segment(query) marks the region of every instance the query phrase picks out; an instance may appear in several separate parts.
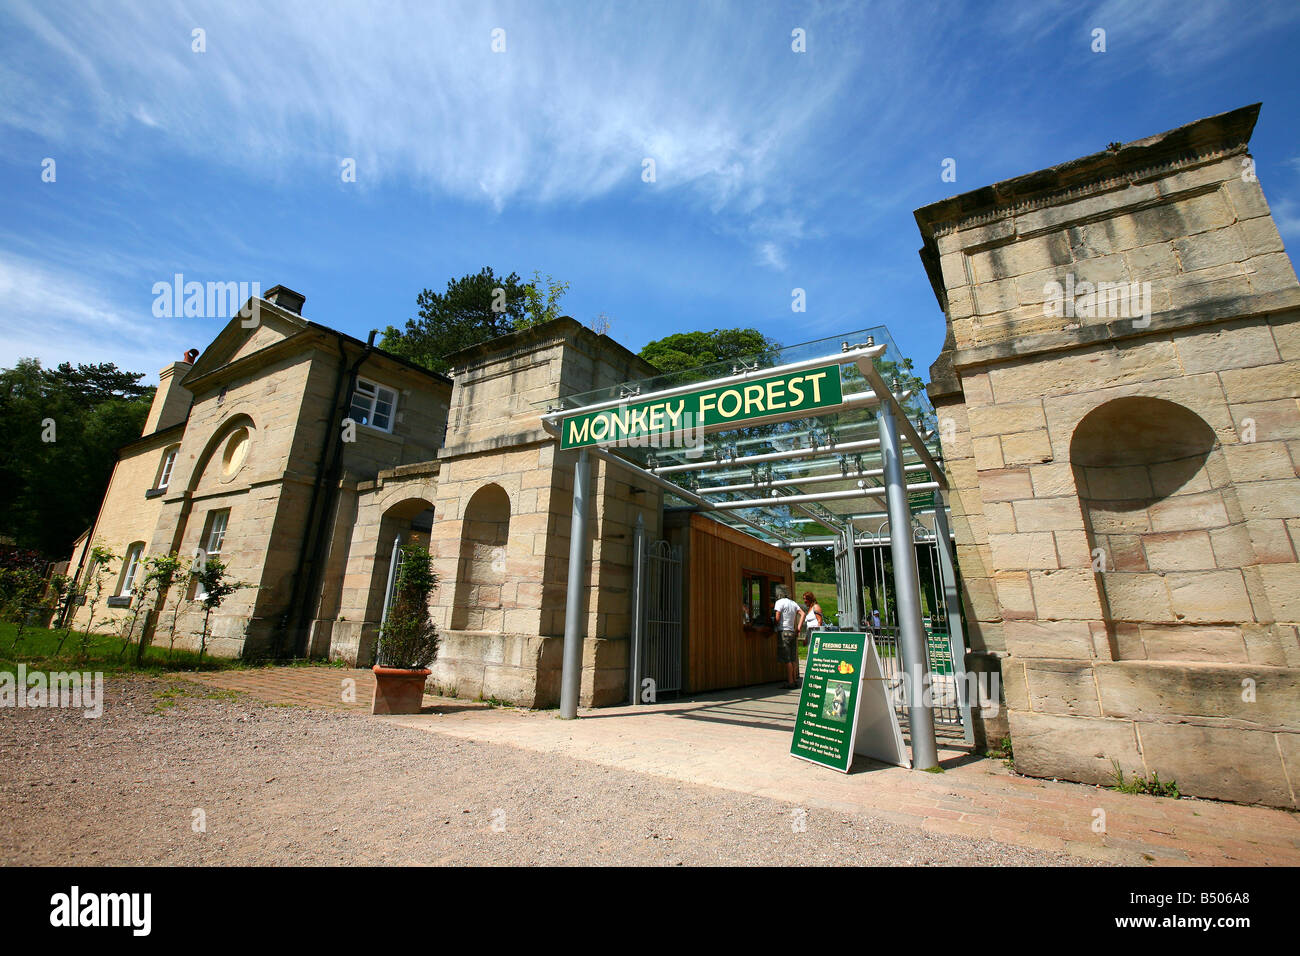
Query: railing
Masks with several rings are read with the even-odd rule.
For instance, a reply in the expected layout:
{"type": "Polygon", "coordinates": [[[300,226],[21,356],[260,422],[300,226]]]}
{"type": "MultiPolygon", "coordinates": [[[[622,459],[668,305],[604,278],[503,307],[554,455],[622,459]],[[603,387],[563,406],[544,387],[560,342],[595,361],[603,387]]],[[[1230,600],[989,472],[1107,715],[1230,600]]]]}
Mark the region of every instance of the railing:
{"type": "MultiPolygon", "coordinates": [[[[927,629],[927,638],[934,718],[936,725],[947,725],[962,728],[962,716],[947,634],[944,630],[927,629]]],[[[906,719],[908,709],[902,687],[904,668],[899,637],[899,629],[895,627],[882,627],[873,630],[875,646],[900,719],[906,719]]]]}

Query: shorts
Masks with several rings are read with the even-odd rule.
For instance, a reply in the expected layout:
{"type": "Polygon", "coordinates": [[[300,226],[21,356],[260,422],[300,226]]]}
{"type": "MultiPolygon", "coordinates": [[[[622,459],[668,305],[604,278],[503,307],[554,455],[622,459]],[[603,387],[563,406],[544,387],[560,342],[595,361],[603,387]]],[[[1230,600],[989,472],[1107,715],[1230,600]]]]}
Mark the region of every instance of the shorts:
{"type": "Polygon", "coordinates": [[[798,654],[796,642],[796,632],[792,630],[779,630],[777,634],[777,660],[781,663],[798,663],[798,654]]]}

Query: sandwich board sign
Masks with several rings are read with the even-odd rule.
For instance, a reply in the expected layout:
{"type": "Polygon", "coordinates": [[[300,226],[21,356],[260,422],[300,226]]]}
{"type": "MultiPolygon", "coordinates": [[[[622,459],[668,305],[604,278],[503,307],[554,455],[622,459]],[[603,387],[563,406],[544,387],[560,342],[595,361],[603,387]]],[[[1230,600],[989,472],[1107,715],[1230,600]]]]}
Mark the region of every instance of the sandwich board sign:
{"type": "Polygon", "coordinates": [[[792,756],[848,773],[855,753],[906,768],[911,766],[880,661],[870,633],[813,630],[790,752],[792,756]]]}

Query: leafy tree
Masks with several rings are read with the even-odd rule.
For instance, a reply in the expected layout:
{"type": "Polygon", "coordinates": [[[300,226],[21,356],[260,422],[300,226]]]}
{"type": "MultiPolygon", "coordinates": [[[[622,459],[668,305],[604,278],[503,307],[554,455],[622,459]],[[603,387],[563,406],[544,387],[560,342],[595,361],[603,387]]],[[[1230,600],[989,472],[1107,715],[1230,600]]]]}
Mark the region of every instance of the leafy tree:
{"type": "Polygon", "coordinates": [[[200,667],[210,636],[210,616],[213,610],[219,608],[227,597],[239,590],[254,586],[247,583],[227,580],[226,575],[229,568],[219,557],[204,555],[195,559],[190,572],[198,581],[195,599],[203,609],[203,621],[200,636],[200,646],[198,660],[200,667]]]}
{"type": "Polygon", "coordinates": [[[665,373],[676,373],[719,362],[733,361],[780,348],[778,343],[752,328],[716,329],[709,332],[699,331],[673,334],[647,343],[638,354],[665,373]]]}
{"type": "Polygon", "coordinates": [[[93,522],[121,445],[139,437],[151,403],[153,388],[139,384],[144,374],[123,371],[110,363],[72,366],[69,362],[46,370],[37,359],[20,359],[13,368],[0,370],[0,414],[9,425],[5,453],[0,458],[0,533],[12,536],[17,544],[55,558],[66,555],[73,540],[93,522]]]}
{"type": "Polygon", "coordinates": [[[570,282],[557,280],[549,275],[544,276],[535,270],[532,282],[523,287],[526,304],[525,316],[515,320],[515,328],[527,328],[560,317],[559,301],[568,291],[570,282]]]}
{"type": "Polygon", "coordinates": [[[407,321],[404,330],[388,325],[381,340],[382,348],[430,370],[446,373],[449,369],[448,354],[517,330],[533,326],[561,316],[559,302],[569,288],[569,283],[535,271],[532,282],[525,282],[515,273],[502,277],[497,277],[491,267],[484,267],[480,272],[449,281],[442,294],[426,288],[417,297],[418,315],[407,321]]]}

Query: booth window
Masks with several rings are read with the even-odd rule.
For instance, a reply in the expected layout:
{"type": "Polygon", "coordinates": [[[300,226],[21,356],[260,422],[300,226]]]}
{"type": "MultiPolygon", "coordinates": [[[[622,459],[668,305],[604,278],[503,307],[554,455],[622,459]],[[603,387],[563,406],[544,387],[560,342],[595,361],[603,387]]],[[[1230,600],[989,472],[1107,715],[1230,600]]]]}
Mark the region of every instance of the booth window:
{"type": "Polygon", "coordinates": [[[745,570],[742,585],[742,599],[745,623],[751,627],[771,626],[772,593],[778,581],[765,575],[745,570]]]}

